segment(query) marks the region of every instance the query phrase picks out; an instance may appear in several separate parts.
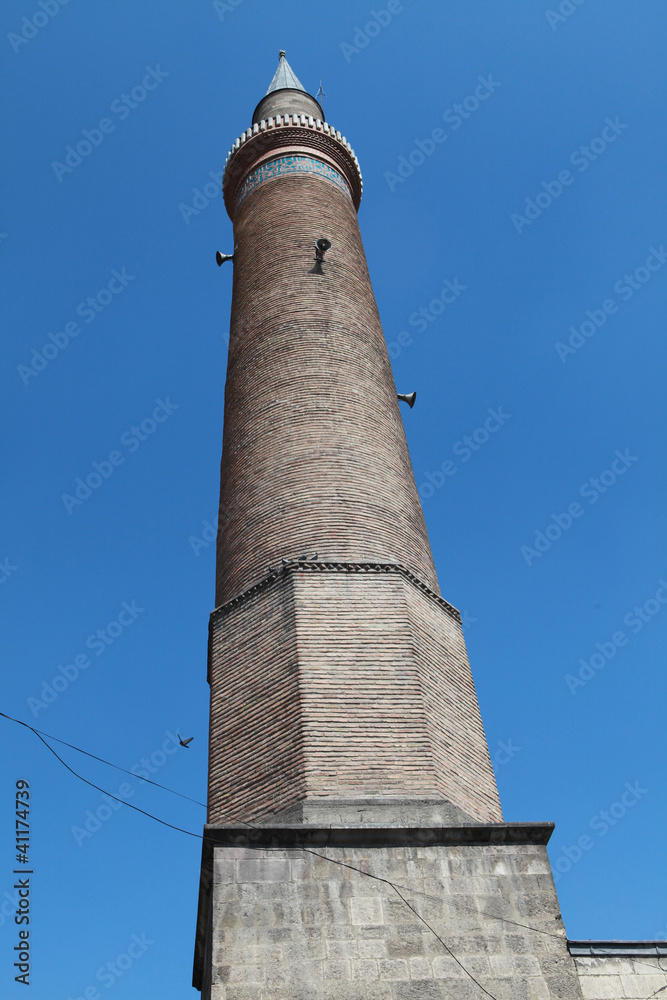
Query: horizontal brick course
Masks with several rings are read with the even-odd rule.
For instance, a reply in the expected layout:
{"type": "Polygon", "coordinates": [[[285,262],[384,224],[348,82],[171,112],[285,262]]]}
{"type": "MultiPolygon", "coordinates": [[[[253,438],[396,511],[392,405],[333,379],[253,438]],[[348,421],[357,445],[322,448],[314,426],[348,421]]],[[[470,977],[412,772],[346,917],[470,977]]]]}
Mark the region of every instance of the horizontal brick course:
{"type": "Polygon", "coordinates": [[[389,358],[370,281],[355,210],[348,197],[327,182],[305,174],[284,176],[260,185],[245,198],[234,221],[234,277],[221,470],[221,503],[225,512],[218,540],[216,605],[222,604],[265,575],[267,566],[303,552],[318,551],[322,560],[396,562],[406,566],[438,593],[437,579],[407,446],[389,358]],[[332,241],[320,275],[312,273],[315,240],[323,235],[332,241]]]}
{"type": "MultiPolygon", "coordinates": [[[[546,851],[550,825],[504,825],[458,612],[442,600],[408,451],[395,386],[356,218],[362,188],[358,164],[347,142],[319,120],[262,118],[235,143],[224,174],[225,203],[234,223],[233,299],[225,403],[215,611],[211,618],[209,660],[211,691],[209,823],[205,849],[208,882],[201,892],[195,980],[209,1000],[478,1000],[481,985],[499,1000],[581,1000],[579,978],[566,944],[546,851]],[[314,267],[314,242],[321,236],[332,241],[321,268],[314,267]],[[281,560],[316,551],[318,562],[282,568],[281,560]]],[[[631,995],[647,984],[632,966],[607,976],[588,968],[585,997],[631,995]]],[[[281,98],[263,102],[275,111],[281,98]]]]}
{"type": "Polygon", "coordinates": [[[373,797],[433,798],[449,802],[475,821],[500,821],[502,816],[460,625],[439,600],[399,574],[296,572],[280,574],[242,603],[211,619],[210,822],[250,821],[280,811],[300,801],[373,797]]]}

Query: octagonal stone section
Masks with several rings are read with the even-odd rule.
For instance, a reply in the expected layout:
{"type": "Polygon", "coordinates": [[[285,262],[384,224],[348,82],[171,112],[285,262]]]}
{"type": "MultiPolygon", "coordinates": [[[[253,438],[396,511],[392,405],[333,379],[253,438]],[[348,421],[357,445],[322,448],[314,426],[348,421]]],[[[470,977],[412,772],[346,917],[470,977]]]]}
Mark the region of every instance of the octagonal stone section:
{"type": "Polygon", "coordinates": [[[211,699],[209,823],[248,821],[300,808],[302,818],[317,819],[313,810],[334,806],[331,822],[336,822],[335,803],[364,802],[370,810],[386,801],[449,803],[454,811],[448,819],[498,823],[502,815],[458,613],[398,566],[374,568],[347,564],[328,564],[286,568],[212,614],[210,630],[210,667],[211,699]]]}

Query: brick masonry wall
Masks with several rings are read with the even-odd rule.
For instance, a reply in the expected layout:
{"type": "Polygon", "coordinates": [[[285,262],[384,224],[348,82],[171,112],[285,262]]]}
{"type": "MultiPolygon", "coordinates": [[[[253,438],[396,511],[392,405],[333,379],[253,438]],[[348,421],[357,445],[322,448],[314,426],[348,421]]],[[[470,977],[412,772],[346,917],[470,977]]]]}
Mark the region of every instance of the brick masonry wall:
{"type": "Polygon", "coordinates": [[[208,807],[209,821],[220,822],[223,816],[249,820],[260,810],[276,809],[305,795],[301,716],[293,591],[290,587],[281,587],[246,602],[220,621],[212,620],[210,634],[209,671],[210,688],[209,779],[208,807]]]}
{"type": "Polygon", "coordinates": [[[459,620],[438,599],[398,573],[346,571],[314,566],[283,571],[245,599],[212,615],[210,663],[211,699],[209,821],[215,823],[254,819],[286,808],[302,799],[386,797],[415,799],[433,797],[450,801],[474,821],[501,822],[502,814],[459,620]]]}
{"type": "Polygon", "coordinates": [[[667,991],[667,959],[658,957],[640,956],[576,956],[574,960],[580,980],[582,994],[585,1000],[644,1000],[662,991],[667,991]]]}
{"type": "Polygon", "coordinates": [[[392,881],[465,967],[497,1000],[578,1000],[582,996],[574,963],[569,954],[545,846],[537,844],[472,845],[315,848],[315,854],[298,849],[270,851],[215,846],[211,905],[213,934],[210,969],[210,1000],[477,1000],[484,994],[433,933],[415,915],[390,886],[324,859],[332,858],[392,881]]]}
{"type": "Polygon", "coordinates": [[[306,784],[310,796],[335,795],[342,797],[369,795],[428,795],[436,790],[437,780],[426,723],[418,667],[412,654],[410,622],[406,614],[403,578],[397,575],[385,576],[337,573],[317,574],[294,574],[295,601],[302,713],[306,751],[306,784]]]}
{"type": "Polygon", "coordinates": [[[502,813],[461,624],[451,616],[441,612],[440,608],[420,590],[405,583],[404,591],[412,632],[411,643],[421,681],[425,716],[438,776],[438,789],[445,797],[474,818],[485,821],[502,821],[502,813]]]}
{"type": "Polygon", "coordinates": [[[221,499],[226,515],[218,538],[216,606],[223,604],[263,576],[282,557],[317,551],[324,560],[394,562],[405,565],[438,593],[437,579],[408,451],[391,368],[371,285],[354,206],[348,196],[328,181],[308,174],[290,174],[261,184],[244,199],[234,221],[234,280],[221,471],[221,499]],[[321,274],[313,274],[315,240],[322,235],[332,241],[321,274]]]}

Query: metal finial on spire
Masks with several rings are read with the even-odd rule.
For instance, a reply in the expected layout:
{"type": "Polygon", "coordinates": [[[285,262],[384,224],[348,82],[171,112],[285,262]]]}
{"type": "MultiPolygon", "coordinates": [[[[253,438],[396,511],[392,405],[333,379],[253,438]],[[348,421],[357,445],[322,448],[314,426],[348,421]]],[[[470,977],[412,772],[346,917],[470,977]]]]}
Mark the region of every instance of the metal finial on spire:
{"type": "Polygon", "coordinates": [[[322,80],[320,78],[320,83],[318,91],[316,95],[317,99],[326,97],[328,96],[323,90],[322,84],[322,80]]]}
{"type": "Polygon", "coordinates": [[[278,67],[266,93],[268,94],[276,90],[283,89],[294,89],[306,92],[303,86],[293,72],[286,59],[286,54],[284,50],[280,50],[278,67]]]}

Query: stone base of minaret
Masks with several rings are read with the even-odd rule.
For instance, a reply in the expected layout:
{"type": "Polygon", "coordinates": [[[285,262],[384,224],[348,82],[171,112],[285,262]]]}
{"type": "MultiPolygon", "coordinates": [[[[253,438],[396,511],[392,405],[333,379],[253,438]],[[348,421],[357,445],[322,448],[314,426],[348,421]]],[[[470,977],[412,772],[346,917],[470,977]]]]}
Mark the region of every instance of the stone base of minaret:
{"type": "MultiPolygon", "coordinates": [[[[405,802],[383,803],[383,822],[260,822],[248,825],[212,825],[205,828],[194,979],[205,1000],[473,1000],[490,994],[497,1000],[544,1000],[582,997],[577,970],[568,948],[546,849],[553,823],[440,824],[446,804],[405,802]]],[[[374,814],[373,802],[341,805],[344,820],[360,810],[374,814]]]]}

